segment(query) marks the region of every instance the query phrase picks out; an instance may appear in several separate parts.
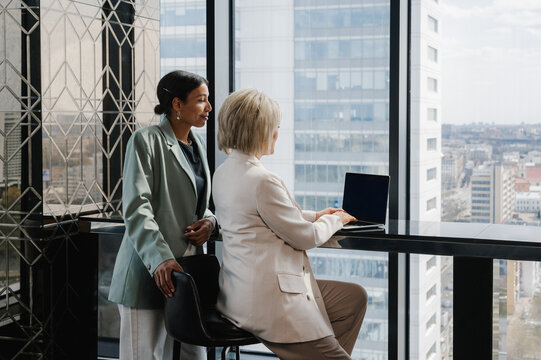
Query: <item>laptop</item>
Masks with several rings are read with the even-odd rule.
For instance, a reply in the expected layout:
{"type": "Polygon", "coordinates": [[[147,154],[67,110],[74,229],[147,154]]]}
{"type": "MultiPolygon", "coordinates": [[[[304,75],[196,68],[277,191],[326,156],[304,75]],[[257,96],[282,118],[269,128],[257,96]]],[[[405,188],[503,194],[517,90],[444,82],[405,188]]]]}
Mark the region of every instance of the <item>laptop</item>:
{"type": "Polygon", "coordinates": [[[342,208],[350,214],[358,219],[357,222],[346,224],[342,230],[375,230],[383,228],[386,222],[388,200],[389,184],[390,177],[386,175],[379,175],[356,173],[351,173],[347,172],[345,179],[342,208]]]}

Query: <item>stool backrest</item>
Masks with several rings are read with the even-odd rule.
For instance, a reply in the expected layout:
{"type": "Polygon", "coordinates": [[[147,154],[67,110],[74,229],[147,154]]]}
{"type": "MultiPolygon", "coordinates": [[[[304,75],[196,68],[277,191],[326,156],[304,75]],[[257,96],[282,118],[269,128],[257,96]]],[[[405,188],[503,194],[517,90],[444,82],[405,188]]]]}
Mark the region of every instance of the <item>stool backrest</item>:
{"type": "Polygon", "coordinates": [[[203,320],[206,313],[214,311],[219,290],[218,279],[220,267],[218,260],[214,255],[202,254],[177,259],[183,268],[184,272],[173,272],[172,276],[175,287],[175,291],[172,298],[167,298],[165,306],[165,323],[168,333],[177,340],[192,344],[205,346],[210,338],[203,320]]]}
{"type": "Polygon", "coordinates": [[[214,308],[216,304],[219,288],[219,277],[220,265],[216,256],[209,254],[200,254],[177,259],[177,260],[183,268],[184,272],[190,275],[193,279],[195,283],[199,297],[200,303],[204,311],[210,308],[214,308]]]}

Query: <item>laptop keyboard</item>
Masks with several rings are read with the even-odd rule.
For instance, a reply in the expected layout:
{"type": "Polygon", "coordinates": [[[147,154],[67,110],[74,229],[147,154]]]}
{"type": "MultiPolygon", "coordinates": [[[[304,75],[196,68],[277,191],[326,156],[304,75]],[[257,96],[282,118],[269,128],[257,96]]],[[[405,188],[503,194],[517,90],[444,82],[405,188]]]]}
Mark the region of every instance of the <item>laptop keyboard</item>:
{"type": "Polygon", "coordinates": [[[381,224],[377,224],[370,222],[363,221],[359,220],[360,221],[352,222],[345,225],[350,226],[377,226],[381,224]]]}

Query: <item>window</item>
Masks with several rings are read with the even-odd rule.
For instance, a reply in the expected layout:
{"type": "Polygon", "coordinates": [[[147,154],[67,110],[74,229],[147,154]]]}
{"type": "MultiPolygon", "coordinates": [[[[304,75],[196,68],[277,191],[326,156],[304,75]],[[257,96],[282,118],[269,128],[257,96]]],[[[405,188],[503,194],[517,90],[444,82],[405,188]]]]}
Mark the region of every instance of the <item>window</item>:
{"type": "Polygon", "coordinates": [[[187,58],[206,57],[206,42],[205,38],[180,39],[176,38],[166,38],[161,40],[161,59],[170,58],[187,58]]]}
{"type": "Polygon", "coordinates": [[[436,108],[427,108],[427,120],[432,121],[437,121],[438,119],[437,114],[438,116],[438,112],[436,108]]]}
{"type": "Polygon", "coordinates": [[[428,138],[427,141],[427,150],[430,151],[436,151],[437,149],[437,138],[428,138]]]}
{"type": "MultiPolygon", "coordinates": [[[[160,72],[162,76],[171,71],[180,69],[206,76],[206,6],[204,1],[176,0],[163,0],[159,2],[160,4],[160,49],[160,72]]],[[[195,130],[201,134],[205,134],[206,128],[195,130]]]]}
{"type": "Polygon", "coordinates": [[[438,20],[435,18],[429,15],[428,16],[428,26],[429,30],[433,32],[438,33],[438,20]]]}
{"type": "Polygon", "coordinates": [[[491,202],[488,200],[484,200],[472,199],[472,204],[488,204],[491,202]]]}
{"type": "Polygon", "coordinates": [[[474,185],[489,185],[492,183],[489,181],[483,181],[477,180],[473,180],[471,183],[474,185]]]}
{"type": "MultiPolygon", "coordinates": [[[[389,148],[389,116],[390,4],[373,1],[366,3],[353,2],[345,8],[341,2],[324,1],[297,1],[291,2],[295,6],[285,7],[277,2],[257,2],[246,0],[236,0],[235,13],[241,20],[234,34],[237,44],[234,75],[236,89],[251,87],[260,89],[279,102],[282,111],[281,130],[276,148],[281,149],[272,156],[261,158],[264,165],[285,179],[289,179],[288,187],[295,199],[304,210],[315,210],[341,205],[344,176],[346,171],[380,174],[388,174],[389,148]],[[294,90],[292,94],[283,93],[285,88],[294,90]]],[[[318,276],[347,281],[354,279],[361,284],[369,281],[372,285],[365,324],[378,323],[378,336],[369,336],[355,349],[356,357],[388,357],[379,332],[386,331],[388,303],[387,274],[388,254],[365,253],[356,251],[343,257],[345,253],[319,249],[309,253],[314,271],[318,276]]]]}
{"type": "Polygon", "coordinates": [[[427,203],[426,207],[427,211],[429,211],[436,208],[436,204],[437,198],[435,197],[428,200],[427,199],[427,203]]]}
{"type": "Polygon", "coordinates": [[[489,192],[490,191],[490,187],[480,187],[472,186],[472,191],[485,191],[489,192]]]}
{"type": "Polygon", "coordinates": [[[426,263],[426,270],[428,271],[435,267],[436,267],[437,261],[436,256],[433,256],[429,258],[429,259],[426,263]]]}
{"type": "Polygon", "coordinates": [[[388,6],[373,6],[369,7],[357,8],[317,9],[306,9],[295,11],[295,29],[328,29],[345,28],[353,26],[358,27],[377,27],[389,23],[389,10],[388,6]]]}
{"type": "MultiPolygon", "coordinates": [[[[411,126],[410,205],[411,218],[416,220],[516,224],[531,226],[541,226],[536,215],[517,208],[528,205],[515,203],[525,199],[515,197],[514,178],[527,178],[525,163],[540,163],[541,140],[540,108],[523,100],[541,98],[541,63],[538,55],[541,51],[539,37],[528,30],[529,11],[536,11],[541,7],[538,3],[527,11],[519,11],[512,0],[501,2],[501,13],[514,13],[518,26],[509,26],[508,20],[498,16],[455,16],[455,14],[470,14],[474,7],[481,15],[493,7],[485,1],[474,0],[466,3],[437,1],[411,2],[412,14],[425,14],[418,18],[413,17],[411,40],[412,49],[421,49],[421,56],[411,56],[409,72],[411,80],[410,112],[411,126]],[[427,185],[427,169],[437,167],[436,180],[427,185]],[[499,170],[492,163],[513,163],[511,170],[499,170]],[[495,36],[486,29],[505,29],[505,36],[495,36]],[[473,176],[484,168],[488,172],[482,176],[473,176]],[[491,48],[479,57],[480,43],[483,49],[491,48]],[[435,165],[441,155],[441,165],[435,165]]],[[[520,314],[505,313],[506,303],[511,297],[507,293],[506,281],[502,281],[503,287],[494,297],[494,308],[505,312],[496,317],[501,325],[507,323],[494,329],[494,354],[525,359],[524,351],[533,354],[539,353],[541,348],[538,341],[529,342],[531,338],[513,336],[527,327],[525,320],[513,323],[520,314]],[[509,330],[515,323],[518,330],[509,330]]],[[[441,334],[435,331],[419,345],[418,337],[410,342],[412,358],[431,356],[432,360],[452,358],[452,291],[448,291],[444,283],[444,265],[439,262],[435,269],[441,269],[441,312],[438,317],[441,321],[441,334]],[[432,343],[437,344],[426,354],[432,343]]],[[[427,284],[421,276],[411,276],[411,282],[418,285],[423,301],[427,284]]],[[[538,313],[540,306],[529,306],[528,314],[538,313]]],[[[416,300],[417,294],[413,291],[409,294],[413,304],[423,303],[416,300]]],[[[517,280],[517,292],[522,292],[522,282],[517,280]]],[[[519,269],[522,265],[517,261],[512,265],[519,269]]],[[[537,24],[534,32],[538,32],[541,27],[537,24]]],[[[515,270],[508,273],[518,276],[515,270]]],[[[433,314],[425,314],[425,320],[433,314]]],[[[438,271],[432,270],[428,276],[438,271]]]]}
{"type": "Polygon", "coordinates": [[[429,46],[427,47],[428,51],[428,59],[434,62],[438,62],[438,50],[435,48],[431,46],[429,46]]]}
{"type": "Polygon", "coordinates": [[[204,6],[194,7],[185,7],[175,3],[164,2],[160,10],[160,26],[175,26],[198,25],[206,25],[206,10],[204,6]]]}
{"type": "Polygon", "coordinates": [[[427,80],[427,87],[429,91],[434,92],[438,92],[438,80],[434,78],[430,77],[428,77],[427,80]]]}
{"type": "Polygon", "coordinates": [[[432,297],[436,296],[437,290],[437,285],[435,284],[427,291],[426,296],[426,300],[429,301],[432,297]]]}
{"type": "Polygon", "coordinates": [[[435,167],[427,170],[427,181],[433,180],[437,178],[437,168],[435,167]]]}
{"type": "Polygon", "coordinates": [[[490,206],[482,206],[472,205],[471,209],[472,208],[474,210],[490,210],[490,206]]]}
{"type": "Polygon", "coordinates": [[[386,341],[388,330],[386,324],[380,321],[370,321],[368,322],[364,321],[359,335],[360,340],[376,342],[374,341],[386,341]]]}
{"type": "Polygon", "coordinates": [[[434,359],[437,351],[436,347],[436,343],[433,343],[433,344],[430,348],[426,354],[426,359],[430,359],[434,357],[434,359]]]}
{"type": "Polygon", "coordinates": [[[432,327],[436,325],[436,313],[434,313],[426,323],[426,330],[428,330],[432,328],[432,327]]]}

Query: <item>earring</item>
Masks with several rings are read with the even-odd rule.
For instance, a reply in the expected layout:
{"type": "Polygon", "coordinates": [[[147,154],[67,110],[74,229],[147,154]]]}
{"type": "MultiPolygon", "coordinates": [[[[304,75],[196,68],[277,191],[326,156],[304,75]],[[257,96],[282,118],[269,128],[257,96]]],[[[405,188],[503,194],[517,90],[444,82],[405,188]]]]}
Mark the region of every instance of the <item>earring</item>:
{"type": "Polygon", "coordinates": [[[181,113],[177,112],[176,120],[179,121],[180,121],[180,114],[181,113]]]}

